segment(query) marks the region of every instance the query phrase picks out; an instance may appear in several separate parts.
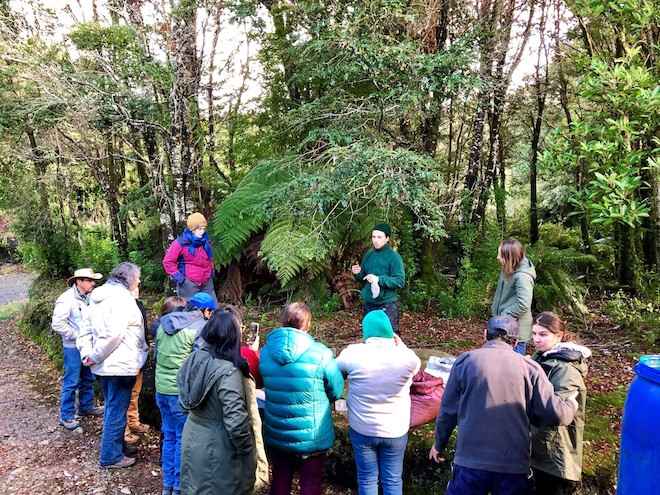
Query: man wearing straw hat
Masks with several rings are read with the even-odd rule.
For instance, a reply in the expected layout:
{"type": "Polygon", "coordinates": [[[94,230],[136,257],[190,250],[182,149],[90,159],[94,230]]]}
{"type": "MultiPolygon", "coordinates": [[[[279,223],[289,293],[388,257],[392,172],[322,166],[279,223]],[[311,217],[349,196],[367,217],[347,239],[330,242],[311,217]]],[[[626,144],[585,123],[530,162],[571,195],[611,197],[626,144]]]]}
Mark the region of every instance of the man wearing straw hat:
{"type": "Polygon", "coordinates": [[[60,295],[56,301],[52,319],[52,329],[62,337],[64,372],[61,389],[60,412],[60,423],[66,430],[75,430],[80,426],[76,416],[101,416],[104,408],[95,406],[94,399],[93,383],[95,378],[89,367],[82,365],[80,354],[76,346],[76,339],[82,326],[87,319],[88,305],[88,294],[94,289],[96,282],[102,278],[102,274],[96,273],[90,268],[83,268],[75,271],[72,277],[68,278],[69,289],[60,295]],[[76,414],[76,392],[78,392],[79,406],[78,414],[76,414]]]}

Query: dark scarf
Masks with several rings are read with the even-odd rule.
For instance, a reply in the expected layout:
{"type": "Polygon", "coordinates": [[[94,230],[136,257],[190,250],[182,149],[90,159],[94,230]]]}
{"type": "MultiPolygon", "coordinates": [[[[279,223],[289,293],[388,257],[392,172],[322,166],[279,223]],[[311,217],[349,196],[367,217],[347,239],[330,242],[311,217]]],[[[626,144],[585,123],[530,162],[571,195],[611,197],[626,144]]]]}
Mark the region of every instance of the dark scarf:
{"type": "Polygon", "coordinates": [[[194,256],[198,247],[203,247],[210,261],[213,259],[212,247],[209,241],[208,234],[205,232],[203,236],[199,238],[195,237],[191,230],[186,228],[182,234],[177,239],[178,243],[183,247],[187,247],[190,254],[194,256]]]}

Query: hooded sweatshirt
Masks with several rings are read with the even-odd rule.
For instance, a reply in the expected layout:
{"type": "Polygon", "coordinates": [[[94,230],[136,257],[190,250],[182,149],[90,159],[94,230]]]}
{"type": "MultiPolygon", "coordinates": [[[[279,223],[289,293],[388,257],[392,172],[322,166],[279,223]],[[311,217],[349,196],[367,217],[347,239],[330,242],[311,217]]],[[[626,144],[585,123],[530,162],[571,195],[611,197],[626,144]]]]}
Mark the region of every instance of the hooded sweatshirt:
{"type": "Polygon", "coordinates": [[[563,479],[577,481],[581,480],[586,396],[586,387],[584,381],[588,370],[586,361],[591,355],[591,351],[585,347],[571,342],[557,344],[550,350],[543,353],[538,352],[534,354],[533,358],[544,370],[558,395],[564,397],[576,391],[578,392],[577,400],[579,407],[573,422],[567,426],[532,428],[532,451],[531,464],[534,468],[563,479]]]}
{"type": "Polygon", "coordinates": [[[156,390],[159,394],[178,395],[178,390],[176,382],[177,373],[186,357],[192,352],[196,342],[199,338],[199,334],[206,322],[202,314],[199,310],[183,312],[175,312],[164,315],[160,320],[160,324],[156,334],[157,363],[155,380],[156,390]]]}
{"type": "Polygon", "coordinates": [[[534,266],[528,258],[524,257],[520,262],[516,270],[510,277],[501,272],[491,308],[491,312],[492,316],[508,315],[517,319],[519,324],[519,340],[525,342],[529,340],[531,336],[532,326],[532,316],[531,309],[536,273],[534,266]]]}
{"type": "Polygon", "coordinates": [[[334,439],[331,403],[338,399],[343,392],[344,380],[331,351],[306,333],[297,329],[284,327],[275,329],[269,333],[260,354],[260,371],[264,384],[265,396],[264,433],[266,444],[277,449],[298,454],[308,454],[327,450],[333,445],[334,439]]]}
{"type": "Polygon", "coordinates": [[[95,363],[91,368],[94,374],[104,376],[136,376],[144,365],[147,354],[143,317],[134,297],[124,285],[110,281],[93,290],[90,296],[90,315],[88,323],[82,327],[76,343],[83,360],[88,357],[95,363]]]}

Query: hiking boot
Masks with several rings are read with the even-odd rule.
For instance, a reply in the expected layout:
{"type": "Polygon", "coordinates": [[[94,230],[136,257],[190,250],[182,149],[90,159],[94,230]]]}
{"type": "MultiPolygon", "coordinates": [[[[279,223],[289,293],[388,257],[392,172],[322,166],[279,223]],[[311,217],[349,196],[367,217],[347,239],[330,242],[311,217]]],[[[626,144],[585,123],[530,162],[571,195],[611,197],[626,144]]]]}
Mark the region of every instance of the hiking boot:
{"type": "Polygon", "coordinates": [[[98,417],[102,417],[104,413],[104,407],[102,406],[96,406],[91,409],[87,411],[82,411],[78,414],[83,417],[89,416],[98,417]]]}
{"type": "Polygon", "coordinates": [[[131,432],[138,435],[142,435],[148,432],[149,430],[149,426],[138,422],[137,423],[129,424],[129,428],[131,432]]]}
{"type": "Polygon", "coordinates": [[[173,490],[171,487],[167,487],[162,489],[161,495],[171,495],[173,494],[173,490]]]}
{"type": "Polygon", "coordinates": [[[126,429],[124,437],[124,441],[127,445],[131,445],[131,446],[135,445],[139,442],[140,438],[136,435],[132,433],[129,429],[126,429]]]}
{"type": "Polygon", "coordinates": [[[138,450],[136,446],[127,444],[126,443],[123,447],[123,451],[126,456],[134,456],[136,455],[138,450]]]}
{"type": "Polygon", "coordinates": [[[76,430],[80,427],[80,423],[75,419],[67,420],[60,419],[60,425],[61,425],[66,429],[70,431],[76,430]]]}
{"type": "Polygon", "coordinates": [[[132,458],[124,456],[121,460],[116,463],[102,467],[106,469],[120,469],[129,467],[135,464],[136,460],[135,458],[132,458]]]}
{"type": "Polygon", "coordinates": [[[172,491],[172,495],[181,495],[181,490],[179,489],[175,489],[172,491]]]}

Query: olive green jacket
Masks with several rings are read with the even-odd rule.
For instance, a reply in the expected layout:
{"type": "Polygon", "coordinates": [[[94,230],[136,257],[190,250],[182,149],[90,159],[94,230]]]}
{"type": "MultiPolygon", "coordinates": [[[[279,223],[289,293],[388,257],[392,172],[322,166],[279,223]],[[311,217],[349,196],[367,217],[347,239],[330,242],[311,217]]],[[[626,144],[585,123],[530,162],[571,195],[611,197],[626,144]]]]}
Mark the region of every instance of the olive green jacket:
{"type": "Polygon", "coordinates": [[[519,264],[515,272],[508,278],[504,273],[500,273],[497,287],[491,308],[491,316],[508,315],[517,319],[519,324],[519,340],[525,342],[529,340],[531,336],[532,324],[532,316],[531,309],[536,272],[534,266],[528,258],[524,257],[519,264]]]}
{"type": "Polygon", "coordinates": [[[178,373],[179,399],[182,406],[189,413],[182,435],[181,460],[181,493],[187,495],[216,495],[220,494],[249,495],[254,490],[256,463],[255,442],[250,420],[242,373],[230,362],[214,358],[205,348],[192,353],[186,360],[178,373]]]}
{"type": "Polygon", "coordinates": [[[577,481],[581,480],[583,449],[583,438],[585,418],[586,388],[584,381],[587,371],[586,359],[592,355],[588,348],[571,343],[561,343],[544,353],[536,353],[532,358],[542,366],[554,388],[556,393],[563,398],[577,391],[578,410],[572,423],[566,426],[538,428],[532,426],[532,445],[531,466],[551,475],[568,480],[577,481]]]}

